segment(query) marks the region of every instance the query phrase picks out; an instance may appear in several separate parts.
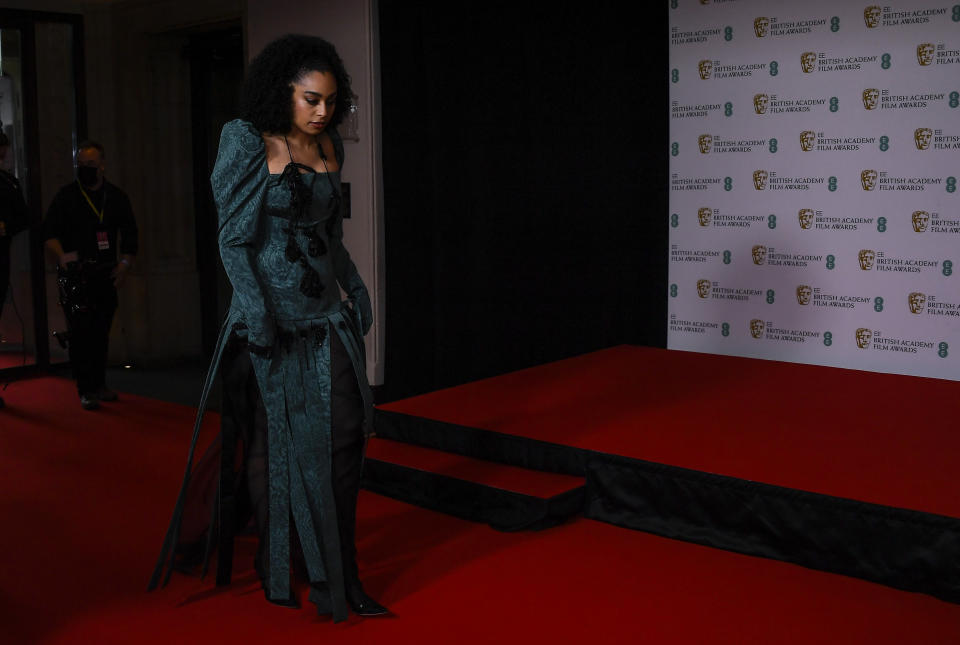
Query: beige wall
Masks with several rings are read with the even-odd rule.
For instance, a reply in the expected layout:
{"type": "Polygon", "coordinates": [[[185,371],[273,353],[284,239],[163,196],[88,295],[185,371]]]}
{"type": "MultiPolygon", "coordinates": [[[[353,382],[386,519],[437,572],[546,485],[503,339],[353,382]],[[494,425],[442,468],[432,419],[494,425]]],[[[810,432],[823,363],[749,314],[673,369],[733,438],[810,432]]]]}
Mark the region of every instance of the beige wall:
{"type": "Polygon", "coordinates": [[[107,149],[107,177],[129,193],[140,228],[140,252],[137,264],[124,288],[111,339],[111,362],[163,363],[201,355],[200,293],[196,262],[190,109],[189,63],[181,53],[187,33],[242,19],[243,0],[134,0],[112,4],[96,3],[85,10],[88,131],[90,137],[101,141],[107,149]]]}
{"type": "Polygon", "coordinates": [[[383,366],[382,194],[380,173],[376,0],[16,0],[0,2],[0,7],[79,13],[84,15],[88,135],[106,146],[107,177],[129,194],[141,232],[140,256],[121,294],[121,301],[111,338],[111,362],[163,363],[201,355],[200,290],[196,262],[190,111],[189,62],[180,54],[187,35],[231,22],[244,24],[247,52],[254,56],[270,40],[289,31],[321,35],[335,44],[351,74],[358,99],[358,141],[345,141],[346,157],[344,180],[351,183],[352,218],[344,224],[346,243],[374,301],[375,326],[367,339],[368,371],[373,382],[382,384],[383,366]]]}

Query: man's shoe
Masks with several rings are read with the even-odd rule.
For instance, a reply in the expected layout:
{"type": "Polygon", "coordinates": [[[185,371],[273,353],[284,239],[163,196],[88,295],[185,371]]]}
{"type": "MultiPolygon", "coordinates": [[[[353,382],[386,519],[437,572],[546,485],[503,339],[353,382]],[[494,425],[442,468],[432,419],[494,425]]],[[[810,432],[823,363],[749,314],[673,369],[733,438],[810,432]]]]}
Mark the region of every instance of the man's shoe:
{"type": "Polygon", "coordinates": [[[359,582],[347,586],[347,600],[349,605],[355,614],[359,616],[368,617],[384,616],[390,613],[388,609],[383,606],[366,594],[359,582]]]}
{"type": "Polygon", "coordinates": [[[98,409],[100,405],[99,401],[95,395],[91,394],[80,394],[80,401],[81,405],[84,410],[94,410],[98,409]]]}
{"type": "Polygon", "coordinates": [[[118,396],[116,392],[110,389],[105,386],[103,386],[97,391],[96,396],[100,401],[107,402],[114,402],[118,400],[118,396]]]}

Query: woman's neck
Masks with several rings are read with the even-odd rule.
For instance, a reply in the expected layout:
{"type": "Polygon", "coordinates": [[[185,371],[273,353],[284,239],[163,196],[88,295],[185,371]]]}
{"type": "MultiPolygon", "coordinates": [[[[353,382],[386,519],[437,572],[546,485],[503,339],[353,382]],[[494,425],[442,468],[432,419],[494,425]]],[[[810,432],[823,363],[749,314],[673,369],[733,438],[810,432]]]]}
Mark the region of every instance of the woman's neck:
{"type": "Polygon", "coordinates": [[[284,136],[292,150],[298,150],[304,152],[309,152],[317,149],[318,143],[315,136],[304,132],[296,127],[284,136]]]}

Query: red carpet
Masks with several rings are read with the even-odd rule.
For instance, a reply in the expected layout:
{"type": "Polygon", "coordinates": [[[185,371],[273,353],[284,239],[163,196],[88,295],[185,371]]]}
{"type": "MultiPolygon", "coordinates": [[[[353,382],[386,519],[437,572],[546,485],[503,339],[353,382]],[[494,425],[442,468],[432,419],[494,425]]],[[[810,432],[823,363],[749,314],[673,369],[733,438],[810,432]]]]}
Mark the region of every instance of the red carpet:
{"type": "Polygon", "coordinates": [[[13,384],[5,396],[10,407],[0,414],[0,630],[2,643],[265,643],[284,642],[449,644],[502,642],[611,643],[870,643],[876,645],[960,643],[960,606],[854,579],[670,540],[583,519],[540,533],[504,533],[365,493],[360,500],[359,544],[361,567],[369,591],[396,611],[389,619],[357,619],[336,626],[309,610],[286,610],[265,603],[249,564],[253,546],[248,539],[239,546],[240,569],[232,586],[216,590],[210,582],[175,575],[169,587],[152,595],[144,592],[181,475],[192,409],[129,395],[93,414],[80,411],[71,382],[46,378],[13,384]]]}
{"type": "Polygon", "coordinates": [[[956,459],[960,452],[955,403],[960,395],[959,382],[631,346],[622,346],[382,405],[382,409],[566,445],[868,502],[960,517],[960,495],[956,495],[956,459]]]}
{"type": "Polygon", "coordinates": [[[35,359],[33,355],[29,354],[25,358],[23,353],[18,351],[16,352],[0,351],[0,369],[19,367],[25,365],[30,365],[35,363],[35,359]]]}

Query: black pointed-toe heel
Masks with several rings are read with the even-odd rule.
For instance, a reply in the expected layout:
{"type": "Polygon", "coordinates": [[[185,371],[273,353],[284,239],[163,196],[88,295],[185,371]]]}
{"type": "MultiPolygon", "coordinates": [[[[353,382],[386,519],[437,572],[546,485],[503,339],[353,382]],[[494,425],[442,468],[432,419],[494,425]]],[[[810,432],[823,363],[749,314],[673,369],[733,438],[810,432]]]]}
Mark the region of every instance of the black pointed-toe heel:
{"type": "Polygon", "coordinates": [[[359,616],[368,617],[374,617],[388,615],[391,611],[372,598],[366,593],[358,581],[357,583],[348,586],[347,591],[347,597],[348,603],[355,614],[359,616]]]}

